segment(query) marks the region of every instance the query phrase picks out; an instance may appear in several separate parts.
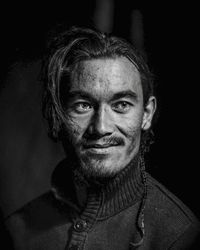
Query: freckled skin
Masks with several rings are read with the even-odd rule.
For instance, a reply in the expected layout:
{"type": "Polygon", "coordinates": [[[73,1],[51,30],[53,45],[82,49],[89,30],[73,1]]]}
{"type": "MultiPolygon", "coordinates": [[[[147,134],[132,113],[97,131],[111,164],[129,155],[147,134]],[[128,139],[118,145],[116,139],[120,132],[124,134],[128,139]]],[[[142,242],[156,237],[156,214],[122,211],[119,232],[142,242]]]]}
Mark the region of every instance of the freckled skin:
{"type": "Polygon", "coordinates": [[[70,92],[77,91],[85,91],[92,100],[85,98],[76,97],[68,102],[66,109],[66,114],[68,118],[65,127],[70,140],[70,145],[67,150],[69,154],[69,148],[71,148],[78,160],[82,169],[87,175],[100,176],[112,176],[126,167],[128,163],[132,160],[139,150],[142,123],[145,112],[143,108],[143,96],[141,83],[139,73],[133,64],[125,57],[118,57],[114,59],[94,59],[82,62],[77,64],[72,74],[70,92]],[[101,150],[89,150],[84,148],[83,144],[88,142],[99,143],[107,143],[107,138],[116,137],[123,141],[123,145],[115,146],[101,150]],[[113,94],[126,90],[134,92],[137,96],[137,100],[133,100],[127,97],[112,101],[113,94]],[[119,107],[121,107],[120,101],[128,101],[130,104],[127,109],[119,112],[119,107]],[[81,102],[78,106],[78,111],[74,107],[81,102]],[[86,103],[82,106],[82,102],[86,103]]]}

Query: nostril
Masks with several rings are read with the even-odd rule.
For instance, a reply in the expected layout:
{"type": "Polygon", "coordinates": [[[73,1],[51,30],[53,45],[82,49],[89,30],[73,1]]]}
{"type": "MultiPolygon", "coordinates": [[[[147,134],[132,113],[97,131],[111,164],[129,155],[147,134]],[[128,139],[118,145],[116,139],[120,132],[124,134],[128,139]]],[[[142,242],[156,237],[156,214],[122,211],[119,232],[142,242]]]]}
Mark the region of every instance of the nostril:
{"type": "Polygon", "coordinates": [[[112,130],[110,124],[106,123],[109,121],[104,122],[106,121],[98,121],[97,123],[97,121],[91,125],[89,131],[90,129],[90,133],[93,134],[95,134],[101,136],[107,135],[108,134],[112,134],[112,130]]]}
{"type": "Polygon", "coordinates": [[[86,132],[85,137],[89,137],[92,140],[96,140],[109,135],[109,136],[113,133],[106,130],[99,129],[99,127],[93,126],[89,126],[88,130],[86,132]]]}
{"type": "Polygon", "coordinates": [[[91,126],[91,128],[90,128],[92,132],[97,134],[99,135],[103,135],[112,134],[113,130],[112,127],[112,119],[108,110],[106,107],[102,105],[95,114],[92,121],[91,126]]]}

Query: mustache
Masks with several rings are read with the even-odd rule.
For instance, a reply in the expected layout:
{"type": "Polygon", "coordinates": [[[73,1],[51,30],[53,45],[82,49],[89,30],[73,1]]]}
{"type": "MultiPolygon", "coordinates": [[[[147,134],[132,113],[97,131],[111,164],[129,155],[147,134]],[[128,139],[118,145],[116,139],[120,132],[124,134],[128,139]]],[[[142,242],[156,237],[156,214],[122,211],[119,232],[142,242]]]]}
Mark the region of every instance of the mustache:
{"type": "Polygon", "coordinates": [[[85,139],[81,144],[85,147],[86,147],[96,144],[103,145],[112,146],[116,146],[116,145],[118,146],[125,145],[124,139],[120,137],[116,137],[112,136],[113,137],[105,137],[95,140],[85,139]]]}

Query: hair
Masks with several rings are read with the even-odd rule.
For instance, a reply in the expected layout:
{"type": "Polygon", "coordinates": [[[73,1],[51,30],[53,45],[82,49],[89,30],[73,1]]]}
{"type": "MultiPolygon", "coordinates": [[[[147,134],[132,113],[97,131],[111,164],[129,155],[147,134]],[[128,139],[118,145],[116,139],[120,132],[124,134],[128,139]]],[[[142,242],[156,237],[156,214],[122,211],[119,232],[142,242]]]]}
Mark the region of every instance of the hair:
{"type": "Polygon", "coordinates": [[[133,45],[121,38],[108,34],[99,31],[94,29],[75,27],[72,28],[64,32],[62,32],[53,37],[49,42],[46,55],[44,59],[42,74],[42,79],[44,83],[43,100],[42,107],[43,105],[43,116],[47,119],[49,127],[49,135],[53,140],[61,139],[60,133],[65,120],[65,114],[62,103],[61,96],[63,95],[62,82],[63,76],[65,79],[65,88],[70,88],[70,77],[76,64],[82,61],[103,58],[109,58],[126,57],[137,69],[140,75],[143,93],[144,106],[147,104],[149,97],[154,95],[153,76],[149,69],[145,60],[133,45]]]}

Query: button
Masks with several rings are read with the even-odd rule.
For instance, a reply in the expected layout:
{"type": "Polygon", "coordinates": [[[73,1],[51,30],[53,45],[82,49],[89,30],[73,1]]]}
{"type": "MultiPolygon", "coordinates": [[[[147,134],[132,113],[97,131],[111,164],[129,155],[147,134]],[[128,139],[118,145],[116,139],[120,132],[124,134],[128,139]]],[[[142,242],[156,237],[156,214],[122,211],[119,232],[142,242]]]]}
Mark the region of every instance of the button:
{"type": "Polygon", "coordinates": [[[79,220],[74,223],[74,228],[77,232],[81,232],[85,230],[87,227],[87,222],[82,220],[79,220]]]}
{"type": "Polygon", "coordinates": [[[67,249],[70,250],[78,250],[80,248],[76,245],[72,245],[67,249]]]}

